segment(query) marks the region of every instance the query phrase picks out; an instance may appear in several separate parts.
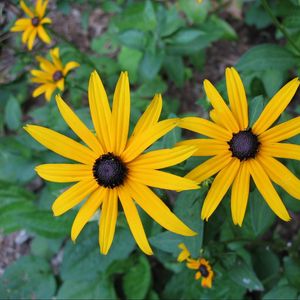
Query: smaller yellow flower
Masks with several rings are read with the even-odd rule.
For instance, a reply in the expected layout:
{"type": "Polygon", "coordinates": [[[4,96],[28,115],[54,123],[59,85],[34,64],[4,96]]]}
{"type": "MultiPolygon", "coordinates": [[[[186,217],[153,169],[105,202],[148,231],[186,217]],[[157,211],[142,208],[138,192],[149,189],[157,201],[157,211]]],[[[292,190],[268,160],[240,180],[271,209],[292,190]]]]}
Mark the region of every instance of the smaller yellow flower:
{"type": "Polygon", "coordinates": [[[32,50],[35,39],[37,35],[41,40],[47,44],[51,43],[51,39],[45,30],[43,26],[45,24],[52,24],[51,18],[45,17],[45,12],[48,4],[48,0],[42,1],[44,0],[37,0],[36,5],[34,10],[29,9],[25,2],[21,0],[20,5],[23,11],[26,13],[29,18],[21,18],[15,21],[14,26],[9,30],[13,32],[18,32],[23,31],[22,39],[22,43],[27,44],[28,50],[32,50]]]}
{"type": "Polygon", "coordinates": [[[199,259],[188,259],[187,266],[190,269],[197,270],[196,274],[195,275],[195,280],[199,280],[202,279],[201,282],[202,287],[209,288],[213,287],[212,286],[212,282],[214,274],[214,273],[209,263],[206,259],[202,258],[197,258],[199,259]]]}
{"type": "Polygon", "coordinates": [[[64,67],[59,54],[59,48],[55,48],[50,51],[50,55],[52,59],[52,62],[40,56],[35,57],[40,64],[40,70],[32,70],[31,73],[34,77],[30,80],[35,83],[40,83],[41,85],[34,90],[32,96],[37,97],[45,92],[45,97],[47,101],[50,101],[52,95],[56,88],[62,91],[64,90],[64,80],[69,71],[79,66],[78,62],[72,61],[68,62],[64,67]]]}
{"type": "Polygon", "coordinates": [[[197,3],[200,4],[204,1],[202,0],[197,0],[197,3]]]}
{"type": "Polygon", "coordinates": [[[182,250],[178,256],[177,260],[178,262],[182,262],[186,260],[190,257],[190,253],[189,251],[185,245],[186,244],[181,243],[178,245],[178,249],[179,248],[182,250]]]}

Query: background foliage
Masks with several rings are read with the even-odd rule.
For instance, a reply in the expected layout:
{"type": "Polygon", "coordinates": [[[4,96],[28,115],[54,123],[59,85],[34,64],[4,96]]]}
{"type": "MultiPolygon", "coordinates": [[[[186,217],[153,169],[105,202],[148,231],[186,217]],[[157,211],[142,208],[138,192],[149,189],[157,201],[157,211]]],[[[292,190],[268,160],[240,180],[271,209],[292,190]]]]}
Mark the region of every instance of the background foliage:
{"type": "MultiPolygon", "coordinates": [[[[120,213],[116,235],[111,250],[107,256],[99,254],[97,217],[86,226],[75,245],[69,238],[70,228],[76,212],[70,212],[56,219],[51,212],[51,203],[68,186],[41,181],[35,173],[34,167],[41,163],[62,161],[28,136],[22,128],[24,124],[33,123],[48,127],[74,137],[60,116],[54,100],[47,104],[43,98],[32,100],[29,70],[36,67],[35,55],[46,55],[48,48],[39,42],[30,53],[21,44],[20,35],[9,33],[10,27],[21,14],[17,1],[0,2],[0,91],[0,224],[2,240],[9,238],[13,232],[25,232],[26,254],[8,265],[0,279],[0,299],[27,298],[87,299],[108,298],[141,299],[298,299],[300,292],[300,250],[299,218],[300,204],[276,187],[294,218],[290,223],[283,223],[277,219],[253,186],[243,227],[233,226],[230,214],[229,197],[225,198],[208,223],[200,221],[200,210],[210,182],[206,182],[200,191],[189,191],[176,194],[156,191],[174,210],[177,215],[200,234],[196,237],[188,238],[164,231],[141,211],[146,232],[155,251],[155,257],[147,257],[138,250],[129,231],[124,215],[120,213]],[[194,278],[194,273],[176,261],[179,252],[178,245],[184,241],[193,257],[204,256],[210,261],[215,273],[212,289],[204,289],[194,278]]],[[[201,81],[210,75],[226,99],[224,72],[225,65],[235,65],[240,72],[246,88],[250,109],[250,123],[254,122],[272,95],[289,79],[300,74],[300,4],[298,0],[276,1],[242,1],[204,1],[200,4],[195,0],[161,1],[106,1],[63,0],[50,2],[49,14],[54,24],[48,28],[54,44],[60,48],[64,62],[71,60],[79,62],[81,66],[69,76],[63,97],[90,127],[86,90],[90,73],[95,67],[99,71],[111,98],[120,70],[128,70],[131,84],[132,126],[155,93],[162,92],[164,100],[163,117],[191,114],[206,117],[210,107],[202,90],[201,81]],[[76,27],[76,34],[66,35],[61,22],[70,22],[75,13],[80,14],[79,23],[70,23],[76,27]],[[237,47],[238,56],[232,62],[222,60],[231,54],[226,51],[226,46],[237,47]],[[207,65],[215,54],[218,64],[207,65]],[[241,46],[246,35],[248,39],[245,47],[241,46]],[[91,19],[95,12],[99,13],[98,18],[91,19]]],[[[176,129],[155,144],[155,147],[170,147],[187,136],[180,129],[176,129]]],[[[170,170],[183,176],[204,158],[192,158],[170,170]]],[[[285,120],[300,113],[299,93],[281,119],[285,120]]],[[[297,161],[285,162],[300,177],[300,167],[297,161]]],[[[2,259],[6,254],[3,242],[0,250],[2,259]]],[[[299,136],[292,141],[300,142],[299,136]]]]}

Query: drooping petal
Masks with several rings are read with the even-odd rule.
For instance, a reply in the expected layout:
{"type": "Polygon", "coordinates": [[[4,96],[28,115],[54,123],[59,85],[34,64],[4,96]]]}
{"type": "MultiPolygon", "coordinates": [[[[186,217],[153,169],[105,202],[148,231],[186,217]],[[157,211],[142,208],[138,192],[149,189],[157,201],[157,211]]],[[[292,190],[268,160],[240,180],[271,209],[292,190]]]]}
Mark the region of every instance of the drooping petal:
{"type": "Polygon", "coordinates": [[[259,136],[259,139],[261,143],[273,143],[284,140],[288,139],[300,133],[300,117],[297,117],[287,121],[275,126],[264,132],[259,136]]]}
{"type": "Polygon", "coordinates": [[[232,113],[219,93],[209,80],[204,80],[204,88],[207,96],[210,102],[214,108],[216,112],[216,114],[220,116],[220,120],[222,121],[223,126],[229,130],[231,132],[235,133],[239,131],[239,126],[236,119],[234,117],[232,113]]]}
{"type": "Polygon", "coordinates": [[[300,200],[300,181],[294,174],[289,171],[290,170],[277,160],[271,157],[260,154],[260,155],[257,156],[257,159],[265,171],[272,181],[273,181],[280,186],[285,190],[292,196],[297,199],[300,200]]]}
{"type": "Polygon", "coordinates": [[[64,91],[64,78],[62,78],[56,82],[56,85],[57,87],[60,91],[64,91]]]}
{"type": "Polygon", "coordinates": [[[248,104],[244,87],[241,79],[237,71],[232,67],[230,68],[226,68],[226,83],[228,96],[231,109],[232,112],[239,125],[239,130],[245,130],[248,126],[248,104]]]}
{"type": "Polygon", "coordinates": [[[98,187],[91,195],[88,199],[82,206],[76,216],[73,223],[71,231],[71,238],[74,242],[75,241],[81,231],[87,223],[99,208],[104,199],[107,197],[107,189],[106,189],[102,187],[98,187]]]}
{"type": "Polygon", "coordinates": [[[109,105],[108,99],[104,88],[100,78],[96,71],[91,74],[89,83],[88,92],[89,104],[91,116],[97,136],[105,152],[112,151],[110,134],[111,130],[111,111],[109,105]]]}
{"type": "Polygon", "coordinates": [[[193,181],[189,179],[178,176],[161,171],[148,169],[138,168],[130,168],[129,178],[134,182],[138,182],[145,185],[153,187],[171,190],[178,190],[183,191],[181,190],[199,189],[199,186],[193,181]]]}
{"type": "Polygon", "coordinates": [[[52,151],[57,153],[62,156],[85,164],[93,165],[98,156],[93,152],[83,145],[65,136],[50,129],[44,127],[33,125],[28,125],[23,128],[31,135],[31,136],[44,146],[52,151]]]}
{"type": "Polygon", "coordinates": [[[186,177],[199,183],[207,179],[215,174],[225,167],[230,163],[232,159],[232,155],[230,151],[226,151],[209,159],[192,170],[184,177],[186,177]]]}
{"type": "Polygon", "coordinates": [[[248,201],[249,194],[250,180],[250,175],[247,164],[247,161],[243,161],[242,163],[241,161],[240,167],[235,178],[233,182],[231,196],[231,211],[232,215],[233,223],[242,226],[243,221],[248,201]]]}
{"type": "Polygon", "coordinates": [[[87,165],[79,164],[61,164],[55,163],[57,164],[45,164],[37,166],[35,169],[39,176],[46,180],[54,182],[67,182],[86,181],[93,178],[92,167],[87,165]]]}
{"type": "Polygon", "coordinates": [[[37,33],[37,29],[33,29],[30,34],[27,42],[28,50],[32,50],[34,43],[37,33]]]}
{"type": "Polygon", "coordinates": [[[125,187],[119,187],[118,190],[119,199],[120,199],[128,224],[133,236],[141,250],[148,255],[152,255],[153,253],[148,241],[144,230],[143,225],[139,216],[138,211],[133,201],[125,187]]]}
{"type": "Polygon", "coordinates": [[[179,234],[188,236],[192,236],[197,234],[188,227],[178,218],[177,218],[163,202],[161,199],[160,199],[146,186],[136,182],[132,182],[131,180],[127,180],[127,184],[126,188],[130,191],[131,196],[144,211],[152,218],[163,227],[172,232],[179,234]]]}
{"type": "Polygon", "coordinates": [[[81,181],[77,183],[71,187],[59,196],[55,201],[52,206],[52,209],[55,216],[58,216],[64,213],[78,204],[87,196],[97,189],[99,186],[95,180],[93,179],[92,179],[88,181],[81,181]]]}
{"type": "Polygon", "coordinates": [[[156,141],[174,128],[175,128],[178,123],[178,119],[170,119],[162,121],[161,121],[152,126],[146,131],[144,133],[139,139],[134,139],[134,140],[125,150],[122,154],[121,156],[122,158],[125,162],[129,162],[136,158],[139,155],[146,149],[156,141]]]}
{"type": "Polygon", "coordinates": [[[232,137],[232,132],[231,132],[212,122],[205,119],[200,118],[196,117],[185,117],[187,118],[180,119],[178,126],[204,135],[218,140],[225,141],[230,141],[232,137]]]}
{"type": "Polygon", "coordinates": [[[297,77],[289,82],[276,93],[266,106],[258,119],[254,124],[252,128],[253,131],[257,136],[265,131],[277,120],[280,115],[285,109],[290,102],[296,92],[300,82],[297,77]]]}
{"type": "Polygon", "coordinates": [[[129,168],[138,168],[159,169],[164,168],[175,165],[187,159],[194,153],[197,148],[194,146],[188,146],[182,145],[184,146],[178,146],[171,149],[167,149],[157,150],[146,153],[139,156],[134,160],[128,164],[129,168]]]}
{"type": "Polygon", "coordinates": [[[65,66],[63,71],[63,75],[66,76],[71,70],[80,66],[80,64],[74,61],[72,61],[68,62],[65,66]]]}
{"type": "Polygon", "coordinates": [[[126,145],[128,137],[129,124],[130,112],[130,96],[129,81],[127,72],[122,72],[118,81],[115,91],[113,100],[112,113],[112,144],[113,150],[115,154],[120,155],[123,151],[126,145]]]}
{"type": "Polygon", "coordinates": [[[116,224],[118,213],[118,198],[117,189],[108,189],[107,191],[108,197],[103,200],[102,209],[100,219],[99,241],[100,249],[101,253],[105,255],[107,254],[111,246],[113,239],[115,231],[116,224]]]}
{"type": "Polygon", "coordinates": [[[23,0],[21,0],[20,3],[20,5],[23,11],[31,18],[35,17],[34,16],[34,13],[31,11],[23,0]]]}
{"type": "Polygon", "coordinates": [[[271,156],[281,158],[300,160],[300,145],[296,145],[287,143],[277,143],[271,144],[273,143],[269,144],[262,144],[259,153],[260,153],[265,156],[271,156]]]}
{"type": "Polygon", "coordinates": [[[190,139],[192,140],[188,140],[182,141],[176,144],[177,146],[182,145],[193,145],[199,149],[193,153],[193,156],[210,156],[217,155],[223,153],[227,150],[229,149],[229,145],[226,142],[218,140],[212,139],[190,139]]]}
{"type": "Polygon", "coordinates": [[[268,176],[259,162],[255,159],[249,159],[249,170],[252,177],[259,191],[268,204],[275,214],[276,214],[282,219],[286,221],[290,221],[290,216],[278,194],[272,184],[268,176]]]}
{"type": "Polygon", "coordinates": [[[48,87],[45,93],[45,97],[48,102],[51,100],[51,97],[56,88],[55,84],[50,84],[52,85],[48,85],[48,87]]]}
{"type": "Polygon", "coordinates": [[[47,44],[49,44],[51,41],[51,39],[48,34],[43,27],[44,26],[39,25],[41,26],[38,26],[37,30],[39,38],[44,42],[47,44]]]}
{"type": "Polygon", "coordinates": [[[228,165],[220,171],[214,180],[206,197],[202,209],[201,214],[201,218],[207,220],[215,210],[228,190],[232,183],[235,178],[240,166],[240,162],[238,158],[233,158],[228,165]]]}
{"type": "Polygon", "coordinates": [[[99,156],[104,153],[104,152],[101,145],[95,136],[78,117],[71,109],[63,100],[59,95],[57,96],[56,97],[56,101],[60,112],[62,116],[71,129],[77,134],[79,138],[83,141],[99,156]]]}

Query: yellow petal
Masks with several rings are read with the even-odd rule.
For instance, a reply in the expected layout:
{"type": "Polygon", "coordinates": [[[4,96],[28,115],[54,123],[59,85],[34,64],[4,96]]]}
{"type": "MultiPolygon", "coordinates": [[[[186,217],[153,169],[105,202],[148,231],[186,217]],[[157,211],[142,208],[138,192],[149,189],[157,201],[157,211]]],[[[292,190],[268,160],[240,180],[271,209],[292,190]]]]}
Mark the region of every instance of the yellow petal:
{"type": "Polygon", "coordinates": [[[233,158],[230,162],[225,168],[220,171],[214,180],[206,197],[202,209],[201,214],[201,218],[207,220],[215,210],[228,190],[232,183],[235,178],[240,166],[240,162],[238,158],[233,158]]]}
{"type": "Polygon", "coordinates": [[[34,17],[34,13],[30,10],[23,0],[21,0],[20,3],[20,5],[22,9],[28,16],[32,18],[34,17]]]}
{"type": "Polygon", "coordinates": [[[48,72],[43,71],[39,70],[31,70],[31,74],[36,77],[43,79],[50,80],[48,81],[53,82],[52,76],[53,75],[48,72]]]}
{"type": "Polygon", "coordinates": [[[274,123],[290,102],[296,92],[300,82],[297,77],[289,82],[276,93],[266,106],[258,119],[253,126],[253,131],[257,136],[265,131],[274,123]]]}
{"type": "Polygon", "coordinates": [[[45,15],[45,11],[48,4],[48,0],[45,0],[43,4],[43,0],[37,0],[36,6],[35,9],[37,14],[41,19],[45,15]]]}
{"type": "Polygon", "coordinates": [[[182,141],[176,144],[177,146],[180,145],[193,145],[199,149],[193,153],[193,156],[210,156],[217,155],[223,153],[227,150],[229,149],[229,145],[226,142],[213,139],[194,139],[190,140],[182,141]]]}
{"type": "Polygon", "coordinates": [[[143,225],[139,216],[138,211],[135,205],[126,188],[124,187],[119,187],[118,190],[118,194],[127,220],[128,224],[133,236],[141,250],[148,255],[152,255],[153,253],[148,241],[144,230],[143,225]]]}
{"type": "Polygon", "coordinates": [[[18,26],[26,28],[27,27],[31,25],[31,19],[27,18],[19,18],[21,19],[17,19],[14,25],[14,26],[18,26]]]}
{"type": "Polygon", "coordinates": [[[112,150],[110,139],[111,125],[111,111],[109,105],[108,99],[104,88],[100,78],[96,71],[91,74],[89,83],[88,92],[89,103],[91,116],[97,136],[105,152],[111,152],[112,150]]]}
{"type": "Polygon", "coordinates": [[[287,143],[275,143],[273,144],[262,144],[260,148],[259,153],[260,153],[265,156],[271,156],[275,157],[291,159],[300,160],[300,145],[296,145],[287,143]]]}
{"type": "Polygon", "coordinates": [[[23,35],[22,36],[22,42],[24,43],[26,42],[23,42],[23,38],[24,39],[23,37],[26,30],[27,32],[27,30],[32,28],[31,27],[23,26],[14,26],[10,28],[10,31],[13,32],[17,32],[24,31],[23,35]]]}
{"type": "Polygon", "coordinates": [[[51,85],[49,85],[46,91],[45,96],[46,100],[49,102],[51,99],[51,97],[56,88],[57,87],[53,84],[51,85]]]}
{"type": "Polygon", "coordinates": [[[220,120],[222,121],[223,126],[229,130],[230,132],[234,132],[235,133],[239,131],[239,127],[237,122],[232,113],[217,90],[216,89],[211,83],[210,81],[206,80],[204,80],[204,88],[207,96],[212,105],[216,111],[216,114],[220,116],[220,120]]]}
{"type": "Polygon", "coordinates": [[[31,82],[36,83],[48,83],[49,85],[49,80],[46,79],[33,77],[33,78],[30,79],[31,82]]]}
{"type": "Polygon", "coordinates": [[[45,14],[48,3],[48,0],[45,0],[41,7],[40,12],[40,17],[42,18],[45,14]]]}
{"type": "Polygon", "coordinates": [[[290,221],[290,216],[278,194],[274,188],[268,176],[259,162],[255,159],[249,159],[249,170],[252,177],[259,191],[268,204],[275,214],[276,214],[282,219],[286,221],[290,221]]]}
{"type": "Polygon", "coordinates": [[[113,100],[112,113],[112,144],[113,150],[115,154],[120,155],[123,151],[126,145],[128,134],[130,114],[130,96],[129,81],[127,72],[121,72],[115,91],[113,100]]]}
{"type": "Polygon", "coordinates": [[[129,178],[134,182],[138,182],[145,185],[153,187],[171,190],[181,190],[199,189],[199,187],[194,181],[161,171],[148,169],[136,168],[130,168],[129,178]]]}
{"type": "Polygon", "coordinates": [[[139,156],[134,160],[128,164],[129,168],[135,168],[139,167],[142,168],[159,169],[164,168],[175,165],[187,159],[194,153],[197,148],[194,146],[186,146],[184,145],[182,146],[175,147],[171,149],[167,149],[157,150],[146,153],[139,156]]]}
{"type": "Polygon", "coordinates": [[[231,132],[224,128],[210,121],[201,118],[195,117],[187,117],[180,120],[178,126],[204,135],[213,138],[223,141],[230,141],[232,137],[232,132],[231,132]]]}
{"type": "Polygon", "coordinates": [[[62,78],[56,82],[57,89],[58,87],[60,91],[64,91],[64,78],[62,78]]]}
{"type": "Polygon", "coordinates": [[[94,179],[87,181],[81,181],[77,183],[60,195],[55,201],[52,206],[52,209],[55,216],[58,216],[64,213],[78,204],[87,196],[97,189],[99,186],[96,181],[94,179]]]}
{"type": "Polygon", "coordinates": [[[132,142],[132,141],[135,137],[143,134],[145,130],[149,129],[149,127],[157,123],[161,113],[162,107],[162,98],[160,94],[156,94],[152,100],[150,104],[142,115],[137,122],[128,144],[132,142]]]}
{"type": "Polygon", "coordinates": [[[122,154],[121,156],[122,158],[125,162],[129,162],[136,158],[139,155],[146,149],[156,141],[174,128],[175,128],[178,123],[178,119],[169,119],[167,120],[161,121],[152,126],[146,130],[145,130],[143,135],[138,139],[134,139],[134,140],[125,150],[122,154]]]}
{"type": "Polygon", "coordinates": [[[34,90],[32,95],[33,97],[37,97],[42,94],[46,92],[49,87],[49,84],[44,84],[38,87],[34,90]]]}
{"type": "Polygon", "coordinates": [[[88,199],[82,206],[76,216],[73,223],[71,231],[71,238],[74,242],[75,241],[81,231],[90,219],[95,213],[99,208],[101,204],[103,201],[103,199],[107,197],[107,189],[103,188],[104,187],[99,187],[94,191],[88,199]]]}
{"type": "Polygon", "coordinates": [[[80,64],[74,61],[69,61],[71,62],[68,62],[64,68],[63,73],[64,76],[66,76],[71,70],[80,66],[80,64]]]}
{"type": "Polygon", "coordinates": [[[33,26],[29,26],[31,27],[27,27],[25,31],[23,32],[22,37],[22,43],[25,44],[27,42],[30,35],[34,29],[33,26]]]}
{"type": "Polygon", "coordinates": [[[178,262],[182,262],[188,259],[190,256],[191,255],[189,251],[185,245],[184,243],[181,243],[177,246],[182,250],[178,256],[177,260],[178,262]]]}
{"type": "Polygon", "coordinates": [[[61,164],[55,163],[57,164],[45,164],[37,166],[35,169],[39,176],[46,180],[54,182],[72,182],[88,180],[93,178],[92,166],[85,165],[81,164],[61,164]]]}
{"type": "Polygon", "coordinates": [[[62,71],[63,70],[63,66],[60,58],[59,52],[59,48],[57,47],[51,50],[50,51],[50,55],[54,64],[55,65],[57,69],[62,71]]]}
{"type": "Polygon", "coordinates": [[[250,180],[250,175],[247,164],[247,161],[243,161],[242,163],[241,161],[240,167],[236,176],[233,182],[231,196],[231,208],[233,223],[236,225],[242,226],[243,221],[248,201],[249,194],[250,180]]]}
{"type": "Polygon", "coordinates": [[[262,143],[272,143],[288,139],[300,133],[300,117],[297,117],[282,123],[276,126],[275,126],[264,132],[259,136],[259,141],[262,143]]]}
{"type": "Polygon", "coordinates": [[[257,156],[258,163],[259,162],[272,181],[273,181],[280,186],[285,190],[292,196],[297,199],[300,199],[300,180],[293,174],[281,163],[277,160],[271,157],[269,157],[261,154],[257,156]]]}
{"type": "Polygon", "coordinates": [[[44,127],[33,125],[27,125],[24,129],[35,139],[44,146],[54,152],[60,155],[65,157],[82,163],[87,164],[93,165],[98,156],[93,152],[86,147],[79,143],[65,136],[50,129],[44,127]]]}
{"type": "Polygon", "coordinates": [[[71,109],[63,100],[59,95],[57,96],[56,97],[56,101],[60,112],[62,116],[71,129],[77,134],[79,138],[83,140],[95,153],[99,156],[104,153],[102,148],[99,142],[95,136],[78,117],[71,109]]]}
{"type": "Polygon", "coordinates": [[[37,29],[38,33],[38,35],[42,41],[46,43],[47,44],[49,44],[51,41],[51,39],[47,33],[44,29],[43,26],[39,25],[37,29]]]}
{"type": "Polygon", "coordinates": [[[113,239],[115,231],[116,224],[118,212],[118,195],[116,189],[108,189],[107,191],[108,197],[103,201],[101,214],[100,219],[99,241],[100,249],[101,253],[105,255],[107,254],[111,246],[113,239]]]}
{"type": "Polygon", "coordinates": [[[46,59],[40,56],[36,56],[36,60],[40,63],[41,70],[42,68],[47,74],[48,72],[50,77],[50,73],[54,73],[56,70],[55,66],[49,61],[46,59]]]}
{"type": "Polygon", "coordinates": [[[239,125],[239,130],[245,130],[248,126],[248,105],[245,90],[241,79],[237,71],[232,67],[230,68],[226,68],[226,83],[228,96],[231,109],[233,114],[239,125]]]}
{"type": "Polygon", "coordinates": [[[43,18],[40,22],[40,24],[51,24],[52,22],[52,20],[50,18],[46,17],[47,18],[43,18]]]}
{"type": "Polygon", "coordinates": [[[30,34],[27,42],[28,50],[32,50],[33,46],[37,33],[37,29],[33,29],[30,34]]]}
{"type": "Polygon", "coordinates": [[[134,182],[127,180],[126,184],[131,196],[144,211],[152,218],[163,227],[172,232],[183,235],[190,236],[196,235],[197,234],[188,227],[178,218],[173,214],[170,210],[149,188],[144,185],[134,182]]]}
{"type": "Polygon", "coordinates": [[[232,155],[230,151],[227,151],[220,154],[209,159],[195,168],[191,171],[184,177],[186,177],[199,183],[207,179],[215,174],[231,162],[232,158],[232,155]]]}

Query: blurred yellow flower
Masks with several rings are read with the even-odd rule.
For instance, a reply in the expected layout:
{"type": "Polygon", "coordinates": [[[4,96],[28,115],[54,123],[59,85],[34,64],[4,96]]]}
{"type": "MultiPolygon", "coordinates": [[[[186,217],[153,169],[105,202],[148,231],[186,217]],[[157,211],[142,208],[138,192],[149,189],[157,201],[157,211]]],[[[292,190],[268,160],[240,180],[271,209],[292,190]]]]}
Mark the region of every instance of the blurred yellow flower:
{"type": "Polygon", "coordinates": [[[185,245],[184,243],[181,243],[177,246],[182,250],[178,256],[177,261],[180,262],[187,260],[190,256],[190,252],[189,251],[185,245]]]}
{"type": "Polygon", "coordinates": [[[40,64],[41,70],[32,70],[31,73],[34,77],[30,80],[35,83],[39,83],[42,84],[33,91],[33,97],[37,97],[45,92],[45,97],[47,101],[50,101],[52,95],[56,88],[62,91],[64,90],[64,82],[65,78],[69,71],[79,66],[78,62],[72,61],[68,62],[64,67],[59,54],[59,48],[55,48],[50,51],[50,55],[52,59],[52,62],[40,56],[35,57],[40,64]]]}
{"type": "Polygon", "coordinates": [[[41,40],[47,44],[48,44],[52,41],[42,25],[47,24],[52,24],[51,18],[45,17],[44,18],[46,9],[48,4],[48,0],[42,1],[44,0],[37,0],[36,5],[34,10],[29,9],[23,0],[21,0],[20,5],[23,10],[29,18],[21,18],[17,20],[14,25],[9,31],[16,32],[23,31],[22,39],[22,43],[27,44],[28,50],[32,50],[36,36],[38,35],[41,40]]]}
{"type": "Polygon", "coordinates": [[[164,204],[148,186],[173,190],[181,189],[186,190],[199,188],[194,181],[161,171],[156,169],[165,168],[181,162],[191,156],[196,148],[192,146],[181,146],[170,149],[156,150],[142,154],[144,150],[175,127],[179,119],[173,119],[158,121],[162,107],[162,98],[157,94],[137,123],[130,138],[128,138],[130,119],[130,92],[127,72],[122,72],[116,87],[111,110],[105,90],[98,74],[95,70],[91,75],[88,89],[90,112],[96,134],[95,136],[58,95],[56,99],[58,107],[63,118],[70,127],[87,146],[81,144],[65,136],[47,128],[28,124],[25,129],[29,134],[44,146],[64,157],[74,160],[79,163],[73,164],[48,164],[37,166],[36,171],[41,177],[47,180],[57,182],[78,182],[58,197],[52,207],[55,216],[59,216],[75,206],[88,196],[87,200],[80,209],[74,221],[71,232],[71,239],[75,240],[85,225],[98,209],[102,206],[99,224],[99,243],[101,253],[107,254],[113,241],[118,213],[118,198],[121,203],[130,229],[139,247],[147,254],[152,254],[152,250],[148,242],[137,208],[136,203],[151,217],[166,229],[182,235],[192,236],[196,234],[171,212],[169,208],[164,204]]]}
{"type": "Polygon", "coordinates": [[[280,162],[273,157],[295,159],[300,160],[300,146],[288,143],[278,143],[281,141],[286,140],[300,133],[300,116],[270,128],[289,104],[299,85],[298,78],[293,79],[278,91],[268,103],[252,127],[249,127],[248,112],[248,105],[243,84],[237,71],[233,68],[226,68],[226,79],[227,91],[231,110],[226,104],[216,89],[208,80],[204,80],[204,89],[213,107],[210,116],[213,122],[198,117],[188,117],[181,120],[179,126],[209,137],[211,139],[198,139],[181,142],[180,145],[197,145],[199,150],[194,153],[195,156],[214,156],[188,173],[186,177],[200,183],[217,173],[204,202],[201,213],[201,217],[207,220],[217,207],[231,185],[231,208],[233,223],[241,226],[243,221],[249,196],[250,176],[251,176],[259,191],[273,211],[282,219],[286,221],[290,220],[289,213],[272,184],[271,180],[280,186],[295,198],[300,199],[300,180],[295,176],[280,162]]]}
{"type": "Polygon", "coordinates": [[[209,263],[206,259],[202,258],[197,258],[199,259],[188,259],[187,266],[189,268],[197,271],[195,275],[195,280],[201,280],[201,284],[203,287],[210,288],[212,287],[212,282],[214,274],[214,273],[209,263]]]}

